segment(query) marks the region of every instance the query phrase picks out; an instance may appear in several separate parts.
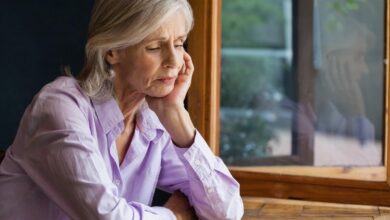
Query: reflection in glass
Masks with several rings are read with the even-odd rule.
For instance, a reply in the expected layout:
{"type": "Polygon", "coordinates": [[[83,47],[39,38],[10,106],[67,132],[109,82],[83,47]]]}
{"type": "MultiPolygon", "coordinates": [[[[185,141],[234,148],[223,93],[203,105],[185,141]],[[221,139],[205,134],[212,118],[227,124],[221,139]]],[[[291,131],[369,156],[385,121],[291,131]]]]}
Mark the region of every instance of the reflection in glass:
{"type": "Polygon", "coordinates": [[[383,22],[384,18],[383,11],[383,1],[351,1],[355,4],[350,5],[346,4],[340,6],[340,1],[317,0],[315,5],[316,19],[315,37],[317,38],[317,44],[315,48],[317,73],[316,81],[315,101],[317,120],[316,145],[315,161],[317,165],[380,165],[382,158],[381,152],[383,95],[383,41],[383,22]]]}
{"type": "Polygon", "coordinates": [[[383,48],[384,0],[314,0],[313,12],[313,42],[307,42],[312,48],[314,58],[297,57],[293,43],[295,38],[305,34],[296,32],[298,28],[293,26],[293,12],[296,1],[286,0],[224,0],[222,15],[222,42],[221,109],[220,120],[221,126],[220,153],[225,162],[231,165],[300,165],[331,166],[335,165],[350,166],[382,165],[383,72],[383,48]],[[304,59],[306,64],[313,66],[312,71],[304,74],[295,72],[296,59],[304,59]],[[298,153],[302,148],[300,139],[310,139],[310,158],[302,158],[298,153]],[[314,94],[312,100],[299,100],[306,95],[298,94],[299,90],[314,94]],[[310,78],[314,85],[296,83],[303,80],[299,77],[310,78]]]}

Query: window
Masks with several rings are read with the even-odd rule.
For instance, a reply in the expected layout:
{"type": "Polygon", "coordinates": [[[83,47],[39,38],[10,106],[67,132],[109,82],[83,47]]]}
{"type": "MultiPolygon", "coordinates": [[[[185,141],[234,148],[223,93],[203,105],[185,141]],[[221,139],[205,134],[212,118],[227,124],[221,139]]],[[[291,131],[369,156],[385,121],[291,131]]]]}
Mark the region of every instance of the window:
{"type": "Polygon", "coordinates": [[[302,165],[325,166],[382,166],[382,151],[383,81],[384,39],[383,35],[384,19],[384,0],[365,1],[359,0],[341,1],[337,0],[315,0],[308,2],[287,0],[243,1],[225,0],[222,9],[222,55],[220,124],[221,130],[220,146],[222,158],[231,165],[302,165]]]}
{"type": "Polygon", "coordinates": [[[389,86],[386,77],[389,68],[382,62],[388,58],[388,34],[385,29],[388,25],[388,5],[386,0],[269,0],[260,1],[249,0],[200,1],[192,0],[196,25],[189,39],[189,50],[197,67],[188,97],[188,107],[195,124],[214,150],[228,163],[233,174],[241,184],[243,196],[259,196],[380,205],[389,205],[389,186],[387,158],[388,116],[385,112],[389,98],[386,94],[389,86]]]}

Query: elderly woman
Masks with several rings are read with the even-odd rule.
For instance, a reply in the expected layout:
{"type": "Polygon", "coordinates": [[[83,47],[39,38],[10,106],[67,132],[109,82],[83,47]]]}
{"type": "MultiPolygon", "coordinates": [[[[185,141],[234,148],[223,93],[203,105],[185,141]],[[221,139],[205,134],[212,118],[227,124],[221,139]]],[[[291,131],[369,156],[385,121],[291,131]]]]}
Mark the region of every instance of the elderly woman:
{"type": "Polygon", "coordinates": [[[60,77],[47,85],[37,94],[25,112],[15,139],[0,167],[0,219],[84,219],[181,219],[190,216],[191,205],[200,219],[241,219],[243,212],[243,207],[239,192],[239,185],[232,177],[223,162],[211,152],[207,144],[194,127],[183,103],[194,69],[191,58],[182,48],[192,24],[192,11],[186,0],[96,0],[91,18],[85,65],[78,79],[70,77],[60,77]],[[163,207],[149,207],[156,187],[169,192],[175,192],[163,207]]]}

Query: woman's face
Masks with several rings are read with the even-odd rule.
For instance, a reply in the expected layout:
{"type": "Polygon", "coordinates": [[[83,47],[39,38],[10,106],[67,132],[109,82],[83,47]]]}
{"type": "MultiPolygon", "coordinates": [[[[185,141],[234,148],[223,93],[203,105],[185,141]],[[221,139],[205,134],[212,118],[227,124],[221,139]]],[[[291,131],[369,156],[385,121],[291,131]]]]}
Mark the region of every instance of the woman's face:
{"type": "Polygon", "coordinates": [[[164,97],[173,90],[176,78],[184,63],[183,56],[184,51],[183,44],[187,36],[184,16],[178,11],[167,18],[162,24],[160,28],[148,36],[139,44],[122,49],[109,51],[106,58],[108,62],[112,65],[116,73],[115,88],[117,93],[139,93],[153,97],[164,97]]]}

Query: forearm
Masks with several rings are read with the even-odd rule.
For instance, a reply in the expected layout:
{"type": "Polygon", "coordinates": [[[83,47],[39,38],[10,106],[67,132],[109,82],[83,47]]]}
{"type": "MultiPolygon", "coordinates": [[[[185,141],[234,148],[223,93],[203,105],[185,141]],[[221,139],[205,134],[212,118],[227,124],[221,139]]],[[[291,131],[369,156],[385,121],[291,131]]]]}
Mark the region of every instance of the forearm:
{"type": "Polygon", "coordinates": [[[176,166],[181,166],[184,170],[172,168],[174,156],[170,160],[166,159],[170,166],[168,169],[164,165],[160,181],[163,185],[168,186],[174,190],[178,189],[187,195],[197,214],[200,219],[241,219],[243,211],[243,206],[240,194],[239,185],[236,180],[232,177],[229,171],[220,158],[214,156],[206,142],[197,131],[194,142],[189,149],[183,148],[174,148],[180,160],[176,166]],[[178,182],[179,176],[184,177],[178,182]]]}
{"type": "Polygon", "coordinates": [[[186,168],[186,172],[189,179],[189,187],[185,188],[187,196],[189,196],[192,203],[200,218],[203,219],[239,219],[242,217],[243,207],[242,201],[240,195],[239,185],[231,175],[227,168],[223,163],[222,160],[213,156],[209,149],[200,149],[203,147],[193,146],[187,152],[180,156],[181,160],[186,168]]]}
{"type": "Polygon", "coordinates": [[[172,140],[178,147],[187,148],[191,146],[194,140],[195,134],[195,128],[188,113],[184,107],[185,106],[176,106],[170,108],[163,111],[158,116],[161,122],[169,134],[172,140]]]}

